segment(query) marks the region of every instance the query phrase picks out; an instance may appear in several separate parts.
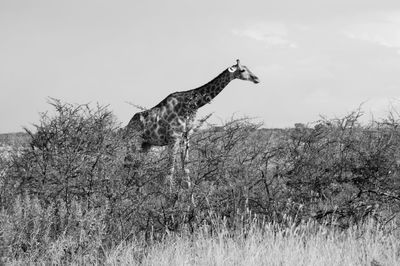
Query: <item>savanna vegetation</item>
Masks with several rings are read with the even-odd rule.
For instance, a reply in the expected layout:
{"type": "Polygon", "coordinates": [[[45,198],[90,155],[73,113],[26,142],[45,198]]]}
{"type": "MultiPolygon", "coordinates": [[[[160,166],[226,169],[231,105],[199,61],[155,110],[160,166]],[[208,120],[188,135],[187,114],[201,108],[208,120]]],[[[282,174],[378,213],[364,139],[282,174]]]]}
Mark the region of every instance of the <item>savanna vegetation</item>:
{"type": "Polygon", "coordinates": [[[6,158],[0,156],[0,264],[32,264],[183,265],[400,265],[399,215],[400,209],[400,117],[394,110],[384,120],[360,123],[362,112],[358,110],[340,118],[321,120],[307,125],[299,124],[290,129],[266,129],[248,119],[232,120],[222,125],[208,125],[194,134],[190,141],[190,185],[182,171],[178,171],[175,186],[171,187],[165,177],[167,172],[167,153],[158,148],[147,154],[133,153],[129,165],[125,161],[130,140],[123,139],[120,124],[110,111],[104,106],[73,105],[52,99],[53,115],[44,112],[34,130],[26,130],[26,139],[6,158]]]}

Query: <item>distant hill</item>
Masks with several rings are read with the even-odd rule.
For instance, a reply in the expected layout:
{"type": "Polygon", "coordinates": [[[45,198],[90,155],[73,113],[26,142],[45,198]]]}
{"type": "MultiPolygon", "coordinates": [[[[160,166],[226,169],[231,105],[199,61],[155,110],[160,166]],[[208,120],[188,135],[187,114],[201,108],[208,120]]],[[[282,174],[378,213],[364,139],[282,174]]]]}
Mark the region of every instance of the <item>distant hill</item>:
{"type": "Polygon", "coordinates": [[[15,133],[6,133],[0,134],[0,146],[18,146],[22,144],[24,144],[28,142],[29,136],[27,133],[23,132],[17,132],[15,133]]]}

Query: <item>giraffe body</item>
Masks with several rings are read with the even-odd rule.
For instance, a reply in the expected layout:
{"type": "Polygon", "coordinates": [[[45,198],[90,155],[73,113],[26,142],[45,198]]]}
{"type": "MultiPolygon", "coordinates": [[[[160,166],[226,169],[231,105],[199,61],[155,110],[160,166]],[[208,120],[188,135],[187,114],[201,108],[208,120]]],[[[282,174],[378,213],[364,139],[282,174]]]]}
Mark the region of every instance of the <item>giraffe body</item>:
{"type": "MultiPolygon", "coordinates": [[[[225,70],[210,82],[198,88],[186,91],[174,92],[169,95],[158,104],[152,108],[135,114],[126,127],[126,135],[131,136],[135,138],[135,146],[143,152],[147,152],[152,146],[168,146],[170,157],[170,171],[169,175],[172,179],[175,169],[175,158],[182,141],[187,148],[188,143],[188,139],[192,129],[196,113],[198,109],[208,103],[220,93],[225,88],[228,83],[234,79],[239,79],[248,80],[258,84],[258,78],[246,67],[241,65],[238,59],[237,64],[232,66],[225,70]]],[[[186,155],[183,155],[184,159],[188,159],[186,155]]]]}

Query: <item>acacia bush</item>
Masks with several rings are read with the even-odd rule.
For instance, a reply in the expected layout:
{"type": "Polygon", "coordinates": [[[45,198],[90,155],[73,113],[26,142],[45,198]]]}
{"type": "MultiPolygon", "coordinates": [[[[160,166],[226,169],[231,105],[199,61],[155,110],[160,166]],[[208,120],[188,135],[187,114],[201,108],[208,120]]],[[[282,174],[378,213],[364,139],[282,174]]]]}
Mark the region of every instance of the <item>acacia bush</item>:
{"type": "Polygon", "coordinates": [[[237,232],[256,216],[258,220],[284,225],[289,221],[297,223],[311,219],[324,223],[330,221],[344,229],[371,216],[382,225],[395,218],[399,211],[399,149],[400,145],[399,120],[393,114],[384,120],[363,125],[359,121],[361,113],[355,112],[339,119],[324,119],[312,125],[298,125],[292,129],[265,129],[247,119],[233,120],[221,126],[208,126],[192,135],[188,166],[190,170],[190,183],[180,168],[176,175],[174,188],[165,177],[168,172],[167,152],[162,149],[154,149],[147,154],[132,152],[129,147],[131,140],[123,138],[124,134],[114,116],[106,107],[68,104],[57,100],[50,100],[56,114],[43,113],[34,131],[27,130],[29,141],[23,150],[1,163],[4,167],[0,177],[0,251],[4,257],[18,259],[56,258],[59,263],[74,263],[77,256],[85,260],[76,263],[93,263],[104,258],[106,250],[127,241],[157,241],[171,232],[193,232],[208,225],[212,233],[216,219],[224,220],[224,226],[237,232]]]}
{"type": "Polygon", "coordinates": [[[399,174],[400,137],[398,127],[399,123],[392,115],[389,120],[374,122],[364,126],[358,122],[362,114],[359,110],[339,119],[321,120],[314,128],[300,127],[286,132],[286,140],[283,145],[282,169],[279,173],[286,182],[286,187],[289,191],[288,200],[302,207],[299,213],[302,218],[312,217],[319,219],[329,218],[335,220],[341,226],[347,227],[352,224],[357,223],[368,217],[372,216],[384,223],[398,215],[400,199],[399,174]]]}

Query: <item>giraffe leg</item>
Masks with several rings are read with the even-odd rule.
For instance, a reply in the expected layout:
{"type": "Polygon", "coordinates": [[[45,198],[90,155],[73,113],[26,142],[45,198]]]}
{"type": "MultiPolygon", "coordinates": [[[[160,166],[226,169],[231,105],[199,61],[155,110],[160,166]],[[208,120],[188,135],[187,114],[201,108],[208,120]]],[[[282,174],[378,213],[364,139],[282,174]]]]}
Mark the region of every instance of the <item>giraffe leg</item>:
{"type": "Polygon", "coordinates": [[[187,137],[186,136],[183,140],[183,149],[181,153],[181,159],[182,169],[185,174],[186,179],[187,179],[188,186],[190,189],[191,185],[191,182],[189,174],[190,174],[190,170],[187,167],[187,163],[189,160],[189,148],[190,146],[189,141],[187,137]]]}
{"type": "Polygon", "coordinates": [[[169,159],[168,166],[168,172],[167,179],[171,180],[170,181],[171,188],[174,187],[174,178],[176,163],[176,156],[178,152],[180,144],[180,140],[181,139],[177,138],[172,143],[168,145],[168,161],[169,159]]]}
{"type": "Polygon", "coordinates": [[[127,168],[131,168],[136,169],[143,164],[145,157],[148,153],[151,148],[151,144],[143,140],[144,139],[136,134],[131,137],[128,141],[126,153],[124,160],[124,167],[127,168]]]}
{"type": "Polygon", "coordinates": [[[134,158],[136,157],[135,154],[137,151],[136,146],[133,142],[132,144],[133,141],[129,140],[128,144],[127,144],[125,153],[124,162],[124,166],[125,168],[129,168],[133,166],[135,163],[134,164],[135,159],[134,158]]]}
{"type": "Polygon", "coordinates": [[[128,164],[133,162],[133,154],[134,154],[141,150],[140,147],[142,145],[142,141],[141,138],[135,135],[133,135],[128,139],[127,146],[126,155],[124,161],[128,164]]]}
{"type": "Polygon", "coordinates": [[[183,144],[182,163],[182,168],[185,173],[186,177],[188,180],[189,188],[190,186],[190,179],[189,175],[190,173],[189,169],[186,167],[189,160],[190,137],[194,132],[196,128],[194,122],[194,117],[196,116],[191,116],[186,122],[186,132],[183,138],[183,144]]]}

